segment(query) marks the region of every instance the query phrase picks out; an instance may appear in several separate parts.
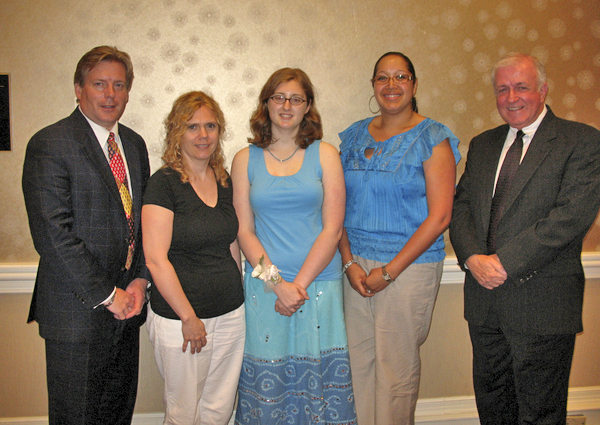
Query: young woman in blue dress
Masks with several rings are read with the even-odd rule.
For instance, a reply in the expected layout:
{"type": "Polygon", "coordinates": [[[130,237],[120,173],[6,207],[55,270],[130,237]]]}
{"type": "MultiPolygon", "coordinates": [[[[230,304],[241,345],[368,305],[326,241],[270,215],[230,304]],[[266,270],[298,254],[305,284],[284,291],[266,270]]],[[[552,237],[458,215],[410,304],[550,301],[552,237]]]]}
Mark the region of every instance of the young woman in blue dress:
{"type": "Polygon", "coordinates": [[[261,91],[257,108],[250,121],[253,137],[249,139],[250,145],[236,154],[232,167],[234,202],[240,225],[238,239],[246,260],[244,284],[246,304],[247,336],[240,382],[236,424],[288,423],[303,424],[316,423],[355,424],[355,415],[343,314],[341,271],[341,260],[337,245],[341,237],[345,205],[345,191],[339,154],[334,147],[319,140],[322,136],[322,127],[315,103],[314,89],[307,75],[299,69],[284,68],[277,71],[271,76],[261,91]],[[274,265],[280,271],[265,282],[252,276],[251,272],[259,264],[264,268],[274,265]]]}

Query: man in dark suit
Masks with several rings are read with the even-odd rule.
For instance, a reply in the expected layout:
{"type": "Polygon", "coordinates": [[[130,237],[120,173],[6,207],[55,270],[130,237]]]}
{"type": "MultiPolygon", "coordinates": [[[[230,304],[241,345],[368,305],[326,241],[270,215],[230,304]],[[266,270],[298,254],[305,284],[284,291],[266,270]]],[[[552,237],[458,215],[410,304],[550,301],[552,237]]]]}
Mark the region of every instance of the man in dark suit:
{"type": "Polygon", "coordinates": [[[584,287],[584,276],[581,260],[582,241],[600,208],[600,132],[586,125],[557,118],[544,103],[548,89],[544,67],[536,57],[512,53],[495,64],[492,76],[498,111],[507,124],[480,134],[471,141],[465,171],[458,185],[450,228],[450,237],[460,265],[466,273],[464,290],[465,308],[473,349],[473,375],[476,400],[482,424],[565,424],[569,377],[576,333],[582,332],[582,306],[584,287]]]}
{"type": "Polygon", "coordinates": [[[133,69],[129,55],[112,47],[100,46],[85,54],[78,63],[74,79],[78,108],[68,117],[38,132],[29,142],[24,163],[22,184],[32,237],[40,258],[29,318],[38,322],[40,335],[45,338],[50,424],[131,424],[137,389],[139,350],[139,328],[145,320],[145,293],[149,277],[142,250],[140,219],[143,192],[149,175],[147,148],[142,137],[118,122],[126,106],[133,79],[133,69]]]}

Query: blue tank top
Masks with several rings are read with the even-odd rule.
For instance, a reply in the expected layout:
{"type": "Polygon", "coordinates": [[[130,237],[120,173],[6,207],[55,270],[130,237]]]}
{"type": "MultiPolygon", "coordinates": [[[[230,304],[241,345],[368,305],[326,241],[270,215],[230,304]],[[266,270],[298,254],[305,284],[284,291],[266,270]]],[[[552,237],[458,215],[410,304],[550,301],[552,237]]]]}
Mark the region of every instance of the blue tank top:
{"type": "MultiPolygon", "coordinates": [[[[255,218],[255,232],[271,260],[281,271],[282,278],[290,282],[294,280],[317,237],[323,229],[322,218],[323,193],[322,172],[320,161],[320,141],[316,141],[306,148],[302,166],[297,173],[289,176],[273,176],[267,171],[263,149],[250,144],[249,149],[248,176],[250,184],[250,202],[255,218]]],[[[337,251],[334,258],[315,280],[334,280],[341,279],[341,255],[337,251]]],[[[246,262],[246,270],[251,271],[252,267],[246,262]]]]}

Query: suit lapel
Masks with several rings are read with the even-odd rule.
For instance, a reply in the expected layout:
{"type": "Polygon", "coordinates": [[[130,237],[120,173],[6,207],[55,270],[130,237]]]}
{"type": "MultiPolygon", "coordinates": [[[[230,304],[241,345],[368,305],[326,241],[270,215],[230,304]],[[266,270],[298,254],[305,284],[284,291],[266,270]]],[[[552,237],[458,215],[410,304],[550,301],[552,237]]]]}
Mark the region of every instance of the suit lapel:
{"type": "Polygon", "coordinates": [[[535,172],[543,162],[546,157],[550,152],[552,144],[551,142],[556,138],[556,131],[554,121],[555,115],[548,109],[547,114],[541,122],[519,167],[509,192],[504,211],[508,211],[511,206],[519,196],[535,172]]]}
{"type": "Polygon", "coordinates": [[[121,200],[117,185],[105,155],[92,129],[87,121],[77,107],[72,116],[74,123],[74,140],[80,143],[82,150],[94,167],[99,173],[106,186],[113,197],[120,203],[121,200]]]}
{"type": "Polygon", "coordinates": [[[483,165],[482,167],[481,184],[482,192],[481,222],[484,224],[486,233],[489,226],[492,199],[494,191],[496,174],[500,157],[506,138],[509,128],[506,124],[497,128],[497,130],[491,135],[489,140],[483,150],[483,154],[481,160],[483,165]]]}

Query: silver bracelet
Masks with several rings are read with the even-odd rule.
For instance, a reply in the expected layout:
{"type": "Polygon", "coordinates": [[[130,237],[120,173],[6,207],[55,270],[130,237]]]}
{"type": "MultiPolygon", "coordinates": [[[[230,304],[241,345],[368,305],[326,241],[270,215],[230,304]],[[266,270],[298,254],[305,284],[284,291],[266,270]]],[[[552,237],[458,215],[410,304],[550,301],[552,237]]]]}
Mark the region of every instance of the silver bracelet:
{"type": "Polygon", "coordinates": [[[348,268],[353,264],[357,264],[357,262],[353,259],[344,264],[344,265],[342,269],[342,273],[345,273],[348,268]]]}

